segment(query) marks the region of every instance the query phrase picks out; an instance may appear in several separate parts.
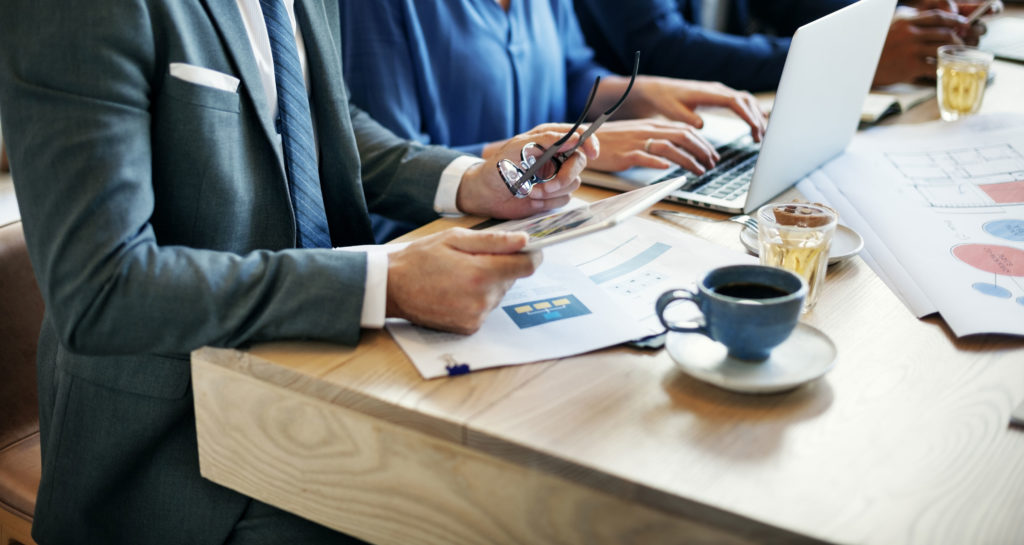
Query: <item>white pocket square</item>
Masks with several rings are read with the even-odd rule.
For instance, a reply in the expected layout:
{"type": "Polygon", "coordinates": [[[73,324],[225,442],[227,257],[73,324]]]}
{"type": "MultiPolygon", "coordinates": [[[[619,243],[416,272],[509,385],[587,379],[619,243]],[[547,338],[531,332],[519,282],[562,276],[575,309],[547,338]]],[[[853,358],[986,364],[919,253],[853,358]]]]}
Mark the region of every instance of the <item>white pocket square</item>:
{"type": "Polygon", "coordinates": [[[237,91],[240,81],[238,78],[211,69],[184,63],[170,63],[169,67],[170,75],[187,82],[233,93],[237,91]]]}

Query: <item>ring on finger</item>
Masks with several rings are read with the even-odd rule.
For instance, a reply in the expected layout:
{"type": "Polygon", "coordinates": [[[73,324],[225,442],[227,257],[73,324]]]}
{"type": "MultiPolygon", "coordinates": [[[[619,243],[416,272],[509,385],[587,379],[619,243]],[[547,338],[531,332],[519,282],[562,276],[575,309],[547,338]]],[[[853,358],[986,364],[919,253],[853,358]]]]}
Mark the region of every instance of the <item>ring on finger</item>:
{"type": "Polygon", "coordinates": [[[643,151],[646,153],[650,153],[650,147],[653,141],[653,138],[647,138],[645,142],[643,147],[643,151]]]}

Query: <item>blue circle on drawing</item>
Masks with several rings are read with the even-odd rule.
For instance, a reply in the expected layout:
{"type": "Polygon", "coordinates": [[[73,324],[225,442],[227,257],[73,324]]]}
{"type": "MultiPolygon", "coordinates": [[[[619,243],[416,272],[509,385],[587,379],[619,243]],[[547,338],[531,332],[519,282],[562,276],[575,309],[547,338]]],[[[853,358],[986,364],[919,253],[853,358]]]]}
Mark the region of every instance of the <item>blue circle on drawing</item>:
{"type": "Polygon", "coordinates": [[[971,286],[980,293],[991,296],[1005,299],[1009,299],[1013,294],[1007,289],[994,284],[984,283],[976,283],[971,286]]]}
{"type": "Polygon", "coordinates": [[[985,223],[983,227],[985,231],[992,235],[1006,240],[1015,241],[1024,241],[1024,220],[1014,219],[1005,219],[985,223]]]}
{"type": "Polygon", "coordinates": [[[1016,302],[1022,306],[1024,306],[1024,297],[1018,297],[1016,300],[1016,302]]]}

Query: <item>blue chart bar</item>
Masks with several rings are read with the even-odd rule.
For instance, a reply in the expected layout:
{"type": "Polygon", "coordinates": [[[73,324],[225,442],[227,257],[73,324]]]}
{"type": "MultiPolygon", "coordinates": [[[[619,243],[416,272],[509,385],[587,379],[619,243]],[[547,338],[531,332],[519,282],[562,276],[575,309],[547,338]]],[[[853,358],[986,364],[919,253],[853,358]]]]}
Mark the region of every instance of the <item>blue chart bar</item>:
{"type": "Polygon", "coordinates": [[[502,307],[503,309],[520,329],[524,329],[564,319],[591,314],[589,309],[572,294],[502,307]]]}
{"type": "Polygon", "coordinates": [[[629,260],[605,271],[592,275],[591,278],[596,284],[601,284],[635,271],[647,265],[669,250],[672,247],[663,243],[655,243],[650,247],[629,260]]]}

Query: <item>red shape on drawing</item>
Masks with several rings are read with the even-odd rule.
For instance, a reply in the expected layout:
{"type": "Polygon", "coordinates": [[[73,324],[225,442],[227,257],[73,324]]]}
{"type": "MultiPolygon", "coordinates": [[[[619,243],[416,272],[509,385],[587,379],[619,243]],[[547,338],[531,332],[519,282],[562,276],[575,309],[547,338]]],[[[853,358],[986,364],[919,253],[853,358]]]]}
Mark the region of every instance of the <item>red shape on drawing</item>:
{"type": "Polygon", "coordinates": [[[952,252],[958,259],[971,266],[980,270],[998,275],[1024,277],[1024,250],[1007,246],[984,244],[961,244],[952,248],[952,252]]]}
{"type": "Polygon", "coordinates": [[[1024,204],[1024,180],[1011,182],[988,184],[979,184],[979,188],[987,194],[995,203],[1002,204],[1024,204]]]}

